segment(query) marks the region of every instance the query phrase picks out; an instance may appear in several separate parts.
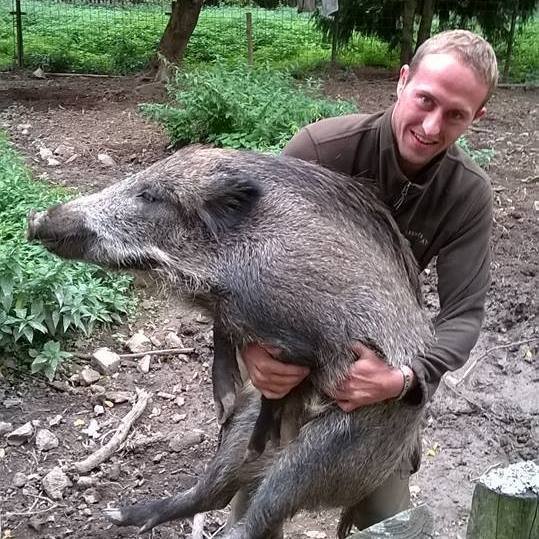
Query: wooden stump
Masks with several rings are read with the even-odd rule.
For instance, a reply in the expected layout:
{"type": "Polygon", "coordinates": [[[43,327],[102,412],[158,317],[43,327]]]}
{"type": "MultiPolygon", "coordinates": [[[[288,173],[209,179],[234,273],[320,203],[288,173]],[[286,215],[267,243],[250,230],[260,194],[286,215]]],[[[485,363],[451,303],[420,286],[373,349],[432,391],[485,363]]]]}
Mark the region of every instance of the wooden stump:
{"type": "Polygon", "coordinates": [[[475,488],[467,531],[467,539],[494,539],[498,538],[519,539],[539,539],[539,466],[533,460],[514,464],[504,468],[499,468],[489,471],[481,477],[475,488]]]}
{"type": "Polygon", "coordinates": [[[425,504],[420,506],[404,511],[392,517],[354,534],[350,535],[347,539],[386,539],[390,538],[395,539],[430,539],[434,537],[433,532],[433,516],[425,504]]]}

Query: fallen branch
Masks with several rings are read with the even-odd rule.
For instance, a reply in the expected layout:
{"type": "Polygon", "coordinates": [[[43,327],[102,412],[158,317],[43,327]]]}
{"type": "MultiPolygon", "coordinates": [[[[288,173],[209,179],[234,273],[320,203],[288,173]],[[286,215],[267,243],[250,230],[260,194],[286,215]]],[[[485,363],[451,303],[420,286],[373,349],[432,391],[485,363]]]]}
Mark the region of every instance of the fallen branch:
{"type": "MultiPolygon", "coordinates": [[[[143,357],[147,355],[153,356],[157,356],[175,354],[188,354],[194,352],[195,348],[171,348],[171,349],[149,350],[151,351],[142,352],[119,354],[120,359],[134,359],[143,357]]],[[[91,360],[94,356],[91,354],[78,353],[74,352],[73,355],[81,359],[91,360]]]]}
{"type": "Polygon", "coordinates": [[[138,419],[145,409],[152,394],[142,390],[137,389],[138,399],[130,411],[123,417],[117,430],[108,443],[100,448],[92,454],[82,461],[76,462],[72,465],[73,470],[81,474],[87,473],[108,459],[120,446],[127,436],[135,421],[138,419]]]}
{"type": "Polygon", "coordinates": [[[469,362],[469,364],[463,374],[459,379],[455,381],[455,386],[462,384],[471,374],[476,367],[478,363],[489,355],[493,352],[497,350],[503,349],[530,343],[539,340],[539,336],[534,338],[528,339],[520,341],[495,346],[487,350],[485,353],[469,362]]]}
{"type": "Polygon", "coordinates": [[[192,527],[191,539],[204,539],[204,529],[205,513],[199,513],[194,515],[192,527]]]}
{"type": "Polygon", "coordinates": [[[509,89],[523,88],[527,90],[529,90],[537,88],[537,85],[533,83],[498,83],[497,86],[498,88],[509,89]]]}

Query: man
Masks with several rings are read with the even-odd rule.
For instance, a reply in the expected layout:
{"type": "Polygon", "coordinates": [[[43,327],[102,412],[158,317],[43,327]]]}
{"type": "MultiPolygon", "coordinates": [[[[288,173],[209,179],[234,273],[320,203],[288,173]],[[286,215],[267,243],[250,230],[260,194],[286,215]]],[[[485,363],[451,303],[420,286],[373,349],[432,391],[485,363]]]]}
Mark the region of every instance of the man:
{"type": "MultiPolygon", "coordinates": [[[[454,143],[470,125],[485,114],[485,105],[497,83],[497,63],[492,47],[480,37],[468,31],[456,30],[438,34],[422,44],[409,65],[401,67],[397,90],[397,101],[389,111],[371,115],[353,115],[319,121],[301,130],[284,149],[284,154],[314,162],[348,175],[375,178],[382,198],[390,208],[402,232],[408,238],[421,271],[436,256],[440,310],[435,322],[436,342],[424,357],[416,358],[409,373],[388,367],[373,351],[358,342],[355,348],[358,359],[352,366],[337,396],[337,403],[344,411],[393,398],[403,398],[412,405],[423,404],[431,398],[444,372],[462,367],[477,340],[484,315],[485,296],[489,286],[489,241],[492,219],[492,197],[489,179],[454,143]]],[[[263,344],[253,344],[243,350],[242,355],[252,383],[268,398],[281,398],[308,375],[308,369],[278,362],[278,350],[264,348],[263,344]]],[[[419,441],[417,451],[386,483],[364,501],[355,521],[358,528],[365,528],[406,508],[409,503],[409,476],[418,469],[420,457],[419,441]]]]}

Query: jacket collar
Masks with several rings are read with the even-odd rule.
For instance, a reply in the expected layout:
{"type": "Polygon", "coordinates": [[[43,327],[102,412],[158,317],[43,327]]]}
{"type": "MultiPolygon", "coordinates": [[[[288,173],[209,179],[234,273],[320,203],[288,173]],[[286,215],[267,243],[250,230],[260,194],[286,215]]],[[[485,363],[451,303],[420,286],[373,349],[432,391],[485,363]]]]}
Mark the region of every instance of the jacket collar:
{"type": "Polygon", "coordinates": [[[447,153],[446,151],[437,156],[413,179],[409,179],[402,171],[398,162],[396,145],[393,134],[391,121],[394,105],[377,119],[379,143],[380,148],[377,179],[383,200],[390,205],[394,205],[395,201],[400,198],[403,190],[406,185],[406,200],[419,196],[435,178],[447,153]]]}

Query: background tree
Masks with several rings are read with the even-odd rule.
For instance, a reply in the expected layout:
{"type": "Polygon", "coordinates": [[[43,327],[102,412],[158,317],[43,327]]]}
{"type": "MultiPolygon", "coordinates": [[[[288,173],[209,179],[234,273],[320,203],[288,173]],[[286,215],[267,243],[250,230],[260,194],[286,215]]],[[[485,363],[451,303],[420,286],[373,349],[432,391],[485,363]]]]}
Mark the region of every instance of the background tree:
{"type": "Polygon", "coordinates": [[[327,38],[341,46],[347,44],[352,38],[354,32],[376,36],[388,42],[391,47],[400,47],[400,55],[401,63],[407,63],[418,46],[430,36],[435,25],[434,32],[452,28],[466,28],[479,31],[501,52],[501,46],[505,45],[502,55],[506,57],[506,74],[509,64],[512,44],[516,28],[533,16],[535,8],[535,0],[468,0],[464,2],[453,0],[339,0],[339,11],[333,19],[324,18],[315,12],[315,25],[323,31],[327,38]]]}

